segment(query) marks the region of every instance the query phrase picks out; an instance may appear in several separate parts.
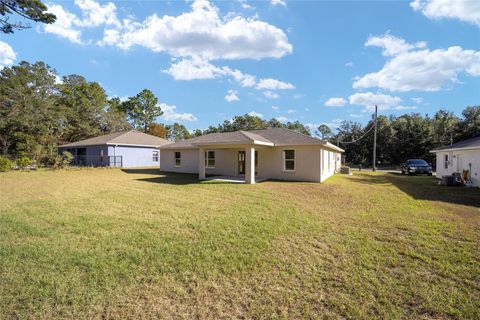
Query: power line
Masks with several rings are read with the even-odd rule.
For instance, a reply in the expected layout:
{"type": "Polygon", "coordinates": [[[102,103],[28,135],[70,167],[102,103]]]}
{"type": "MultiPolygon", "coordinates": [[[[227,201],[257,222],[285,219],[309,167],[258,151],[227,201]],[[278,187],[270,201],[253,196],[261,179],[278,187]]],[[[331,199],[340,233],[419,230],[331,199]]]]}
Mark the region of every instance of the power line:
{"type": "Polygon", "coordinates": [[[338,141],[338,143],[345,144],[352,144],[357,142],[364,138],[371,130],[375,128],[377,122],[376,118],[369,130],[366,131],[360,138],[352,140],[353,141],[338,141]]]}

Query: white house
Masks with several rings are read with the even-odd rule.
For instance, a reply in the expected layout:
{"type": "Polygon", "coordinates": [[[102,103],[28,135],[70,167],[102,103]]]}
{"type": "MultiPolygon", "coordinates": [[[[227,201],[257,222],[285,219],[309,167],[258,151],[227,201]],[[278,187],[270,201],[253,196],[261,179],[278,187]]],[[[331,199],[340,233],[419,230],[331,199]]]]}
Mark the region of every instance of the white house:
{"type": "Polygon", "coordinates": [[[462,141],[457,143],[432,150],[431,152],[436,154],[436,174],[438,178],[440,178],[445,175],[450,175],[455,172],[461,173],[465,170],[469,170],[469,176],[474,186],[480,186],[480,136],[462,141]]]}
{"type": "Polygon", "coordinates": [[[244,178],[246,183],[253,183],[257,180],[271,179],[280,180],[321,182],[333,175],[340,165],[342,149],[328,142],[308,136],[283,128],[269,128],[261,130],[241,131],[222,133],[214,133],[162,146],[161,151],[160,166],[161,170],[169,172],[198,173],[200,179],[205,179],[207,175],[219,175],[244,178]]]}

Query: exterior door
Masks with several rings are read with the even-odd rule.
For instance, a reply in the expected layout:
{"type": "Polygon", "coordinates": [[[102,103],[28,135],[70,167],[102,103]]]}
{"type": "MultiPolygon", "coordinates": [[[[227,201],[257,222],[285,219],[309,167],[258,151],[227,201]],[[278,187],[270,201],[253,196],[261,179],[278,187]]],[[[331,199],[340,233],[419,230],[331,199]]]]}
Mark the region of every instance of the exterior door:
{"type": "Polygon", "coordinates": [[[245,151],[239,151],[238,154],[238,174],[245,174],[245,169],[246,165],[245,158],[246,160],[246,155],[245,151]]]}
{"type": "MultiPolygon", "coordinates": [[[[238,154],[238,174],[245,174],[246,162],[246,155],[245,151],[239,151],[238,154]]],[[[255,174],[258,174],[258,151],[255,151],[255,174]]]]}

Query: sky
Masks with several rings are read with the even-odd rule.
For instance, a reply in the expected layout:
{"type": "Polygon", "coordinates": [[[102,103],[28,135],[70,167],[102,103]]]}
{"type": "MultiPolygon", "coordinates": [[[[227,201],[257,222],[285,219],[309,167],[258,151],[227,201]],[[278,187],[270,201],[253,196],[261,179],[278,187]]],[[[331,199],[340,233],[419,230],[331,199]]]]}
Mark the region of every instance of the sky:
{"type": "Polygon", "coordinates": [[[54,25],[33,24],[31,28],[6,35],[0,33],[0,68],[24,61],[44,61],[57,70],[59,75],[80,74],[90,81],[100,82],[109,97],[125,99],[148,87],[157,96],[164,112],[158,122],[167,123],[180,122],[190,129],[204,129],[246,113],[269,119],[274,117],[284,122],[298,120],[313,129],[324,123],[335,129],[343,119],[366,123],[370,119],[375,103],[379,108],[379,114],[396,115],[413,112],[432,115],[441,107],[459,114],[467,106],[480,104],[480,0],[330,1],[298,1],[290,0],[251,1],[245,0],[219,1],[104,1],[84,0],[66,1],[52,0],[44,3],[58,17],[54,25]]]}

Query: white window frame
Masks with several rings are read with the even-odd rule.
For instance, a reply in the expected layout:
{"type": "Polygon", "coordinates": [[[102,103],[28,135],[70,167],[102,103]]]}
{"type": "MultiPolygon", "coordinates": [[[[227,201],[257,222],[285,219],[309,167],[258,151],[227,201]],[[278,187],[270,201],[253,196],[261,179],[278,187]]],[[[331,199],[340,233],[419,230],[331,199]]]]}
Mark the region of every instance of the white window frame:
{"type": "Polygon", "coordinates": [[[215,169],[216,163],[216,151],[214,150],[206,150],[205,153],[205,168],[208,169],[215,169]],[[208,158],[208,154],[209,152],[213,152],[214,156],[213,158],[208,158]],[[209,160],[213,160],[214,164],[213,166],[209,166],[208,163],[209,160]]]}
{"type": "Polygon", "coordinates": [[[445,154],[443,158],[444,159],[443,163],[444,161],[444,169],[448,169],[449,165],[449,154],[445,154]]]}
{"type": "Polygon", "coordinates": [[[159,151],[157,150],[153,150],[152,153],[152,162],[159,162],[159,151]]]}
{"type": "Polygon", "coordinates": [[[175,167],[181,167],[182,157],[182,155],[180,151],[176,151],[175,153],[174,151],[174,155],[175,167]],[[177,160],[179,160],[179,164],[177,166],[177,160]],[[178,159],[177,157],[177,152],[179,155],[178,159]]]}
{"type": "Polygon", "coordinates": [[[288,148],[290,149],[283,149],[282,152],[282,163],[283,171],[286,172],[295,172],[296,170],[296,149],[292,149],[288,148]],[[285,155],[286,153],[286,151],[292,151],[294,152],[294,156],[293,160],[291,159],[286,159],[285,155]],[[286,166],[286,161],[293,161],[294,167],[294,169],[287,169],[286,166]]]}

